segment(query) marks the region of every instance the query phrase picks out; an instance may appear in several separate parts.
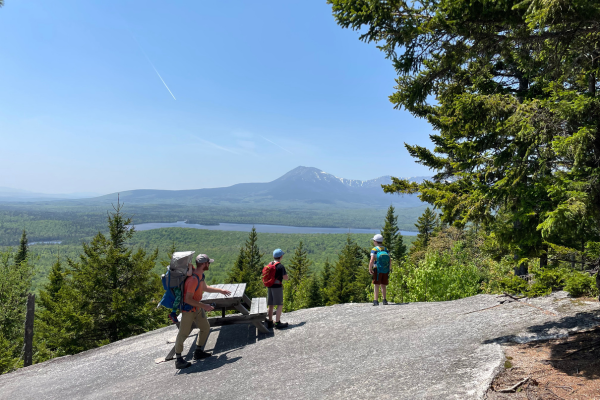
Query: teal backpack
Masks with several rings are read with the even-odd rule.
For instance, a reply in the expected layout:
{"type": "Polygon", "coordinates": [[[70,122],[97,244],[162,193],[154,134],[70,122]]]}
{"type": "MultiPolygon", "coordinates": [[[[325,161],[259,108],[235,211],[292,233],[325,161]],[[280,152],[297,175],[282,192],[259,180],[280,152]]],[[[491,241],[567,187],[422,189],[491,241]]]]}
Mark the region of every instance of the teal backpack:
{"type": "Polygon", "coordinates": [[[390,257],[387,248],[384,246],[382,250],[378,245],[376,248],[377,249],[376,260],[377,273],[390,273],[390,257]]]}

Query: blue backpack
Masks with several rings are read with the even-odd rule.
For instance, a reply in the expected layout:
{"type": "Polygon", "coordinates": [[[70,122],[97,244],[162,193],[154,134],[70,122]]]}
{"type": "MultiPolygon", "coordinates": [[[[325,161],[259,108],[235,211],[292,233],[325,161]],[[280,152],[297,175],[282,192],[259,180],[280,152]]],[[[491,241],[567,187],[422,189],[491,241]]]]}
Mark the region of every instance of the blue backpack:
{"type": "Polygon", "coordinates": [[[376,263],[377,273],[390,273],[390,257],[387,248],[384,246],[382,250],[378,245],[376,248],[377,249],[376,258],[376,263]]]}
{"type": "MultiPolygon", "coordinates": [[[[165,292],[159,304],[169,309],[178,309],[182,311],[191,311],[193,307],[183,301],[184,286],[187,279],[184,279],[179,285],[174,287],[170,286],[171,280],[170,271],[167,271],[167,273],[161,276],[162,285],[165,290],[165,292]]],[[[201,281],[198,276],[195,274],[187,278],[195,277],[198,282],[196,287],[196,291],[198,290],[201,281]]]]}

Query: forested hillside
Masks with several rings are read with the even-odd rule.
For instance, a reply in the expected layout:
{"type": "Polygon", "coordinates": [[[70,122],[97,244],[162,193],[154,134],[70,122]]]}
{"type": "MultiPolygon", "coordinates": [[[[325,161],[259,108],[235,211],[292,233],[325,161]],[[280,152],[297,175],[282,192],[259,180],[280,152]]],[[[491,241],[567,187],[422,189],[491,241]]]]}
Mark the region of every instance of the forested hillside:
{"type": "MultiPolygon", "coordinates": [[[[129,243],[136,248],[142,248],[148,251],[159,249],[159,254],[154,272],[162,274],[165,270],[159,261],[168,259],[168,253],[174,243],[177,251],[194,250],[197,254],[202,253],[208,254],[216,261],[207,275],[207,281],[222,284],[233,266],[240,249],[249,235],[244,232],[211,231],[186,228],[164,228],[154,230],[138,232],[133,236],[129,243]]],[[[284,234],[258,233],[258,247],[267,255],[276,248],[281,248],[290,255],[301,240],[309,257],[313,262],[313,270],[321,271],[326,260],[334,261],[344,246],[348,235],[344,234],[284,234]]],[[[35,269],[32,289],[37,292],[47,281],[47,276],[51,267],[56,261],[57,257],[64,261],[68,258],[76,260],[82,249],[81,245],[71,244],[64,245],[48,244],[42,244],[29,247],[31,263],[35,269]]],[[[373,235],[365,234],[351,234],[350,238],[363,247],[369,247],[373,235]]],[[[415,236],[404,236],[404,242],[409,246],[415,240],[415,236]]],[[[265,255],[265,263],[269,261],[265,255]]]]}
{"type": "MultiPolygon", "coordinates": [[[[386,212],[384,208],[344,209],[328,207],[306,206],[287,209],[273,208],[217,207],[197,207],[172,205],[154,205],[140,206],[125,204],[125,209],[133,218],[134,223],[187,221],[194,224],[213,225],[221,223],[268,224],[277,225],[331,227],[342,228],[363,228],[378,229],[383,223],[386,212]]],[[[105,222],[107,210],[111,210],[111,201],[101,206],[93,207],[74,205],[59,205],[55,203],[39,204],[0,204],[0,246],[16,246],[22,230],[26,230],[31,242],[61,240],[65,244],[80,244],[82,239],[91,237],[100,231],[106,232],[105,222]]],[[[401,230],[415,231],[414,224],[424,207],[398,209],[398,225],[401,230]]],[[[116,204],[116,196],[112,202],[116,204]]]]}

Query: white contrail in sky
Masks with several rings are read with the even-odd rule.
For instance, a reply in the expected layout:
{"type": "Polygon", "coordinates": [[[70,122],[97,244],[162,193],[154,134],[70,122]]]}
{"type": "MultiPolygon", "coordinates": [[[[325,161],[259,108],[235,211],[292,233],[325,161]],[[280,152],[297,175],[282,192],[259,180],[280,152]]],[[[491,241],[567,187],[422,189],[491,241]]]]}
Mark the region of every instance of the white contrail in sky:
{"type": "Polygon", "coordinates": [[[162,82],[173,98],[175,101],[176,99],[175,97],[161,76],[157,70],[154,65],[146,54],[141,46],[135,37],[135,36],[132,35],[133,38],[138,45],[138,46],[143,54],[154,70],[162,82]]]}
{"type": "Polygon", "coordinates": [[[157,74],[160,79],[171,95],[174,99],[175,101],[176,99],[175,97],[165,82],[162,78],[159,73],[154,66],[150,61],[149,58],[148,60],[157,74]]]}
{"type": "Polygon", "coordinates": [[[224,147],[210,141],[204,139],[192,134],[191,136],[196,139],[204,143],[205,144],[209,145],[221,150],[232,153],[238,155],[240,155],[241,154],[229,148],[224,147]]]}
{"type": "Polygon", "coordinates": [[[261,135],[259,135],[260,137],[276,146],[287,152],[291,154],[293,154],[293,153],[283,147],[272,141],[261,135]]]}

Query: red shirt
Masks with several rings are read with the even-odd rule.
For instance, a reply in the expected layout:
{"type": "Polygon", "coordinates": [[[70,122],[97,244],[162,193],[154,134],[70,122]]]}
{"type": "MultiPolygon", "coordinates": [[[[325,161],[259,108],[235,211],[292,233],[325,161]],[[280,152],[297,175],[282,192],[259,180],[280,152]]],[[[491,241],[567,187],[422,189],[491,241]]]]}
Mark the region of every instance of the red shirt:
{"type": "MultiPolygon", "coordinates": [[[[185,302],[185,297],[189,292],[193,293],[193,299],[200,302],[203,296],[203,288],[201,283],[205,278],[204,273],[200,276],[197,269],[195,269],[192,275],[186,279],[184,290],[184,300],[185,302]]],[[[190,312],[194,312],[197,310],[194,306],[190,312]]]]}

